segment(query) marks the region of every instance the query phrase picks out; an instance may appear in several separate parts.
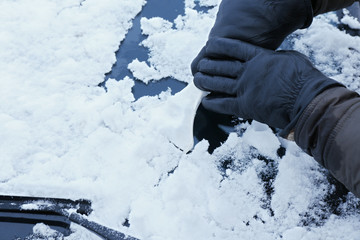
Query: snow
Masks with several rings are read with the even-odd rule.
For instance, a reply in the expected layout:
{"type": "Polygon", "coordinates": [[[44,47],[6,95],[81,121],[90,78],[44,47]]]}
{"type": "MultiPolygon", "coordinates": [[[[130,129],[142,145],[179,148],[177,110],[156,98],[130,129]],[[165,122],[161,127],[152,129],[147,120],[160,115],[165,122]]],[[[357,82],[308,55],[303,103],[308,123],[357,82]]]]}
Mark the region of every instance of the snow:
{"type": "Polygon", "coordinates": [[[37,202],[25,203],[20,206],[21,210],[39,210],[49,207],[53,206],[52,205],[50,202],[42,201],[35,201],[37,202]]]}
{"type": "Polygon", "coordinates": [[[209,93],[199,90],[191,81],[183,90],[176,94],[167,98],[166,100],[161,102],[156,106],[152,106],[140,112],[140,116],[150,125],[154,126],[155,129],[177,147],[184,152],[188,152],[193,148],[194,142],[193,132],[194,120],[198,106],[200,105],[202,98],[209,93]],[[166,120],[163,116],[167,116],[166,120]]]}
{"type": "Polygon", "coordinates": [[[360,23],[358,19],[357,18],[350,15],[349,16],[349,11],[346,9],[343,10],[344,14],[343,18],[341,20],[342,23],[348,25],[350,28],[355,29],[360,29],[360,23]]]}
{"type": "Polygon", "coordinates": [[[151,80],[159,80],[163,78],[170,77],[185,82],[192,82],[192,76],[190,70],[190,64],[200,50],[205,44],[216,14],[218,8],[213,8],[207,14],[199,12],[190,8],[186,8],[184,17],[180,15],[171,23],[161,18],[153,18],[149,19],[141,18],[141,25],[142,33],[148,36],[142,43],[143,46],[149,48],[150,52],[148,61],[150,66],[144,62],[140,62],[136,59],[129,64],[129,68],[132,72],[134,77],[147,83],[151,80]]]}
{"type": "Polygon", "coordinates": [[[338,29],[333,25],[334,14],[332,13],[325,16],[321,16],[315,19],[311,26],[308,30],[298,31],[298,39],[294,39],[294,49],[299,51],[305,54],[311,58],[319,70],[320,70],[327,75],[341,82],[352,90],[359,90],[359,74],[358,70],[360,61],[360,57],[359,53],[360,47],[360,37],[358,36],[353,37],[338,29]]]}
{"type": "Polygon", "coordinates": [[[33,232],[32,236],[28,237],[28,240],[36,240],[40,239],[53,240],[59,240],[63,239],[63,235],[52,229],[48,226],[43,223],[37,223],[33,228],[33,232]]]}
{"type": "MultiPolygon", "coordinates": [[[[239,125],[237,133],[232,133],[226,141],[210,155],[207,151],[208,145],[206,141],[199,142],[190,154],[186,154],[174,146],[160,130],[162,122],[171,126],[172,116],[161,116],[153,123],[140,115],[147,109],[155,108],[171,98],[169,90],[153,97],[144,97],[136,101],[130,91],[135,81],[128,77],[120,81],[109,79],[106,83],[107,90],[98,86],[115,61],[115,53],[131,25],[131,21],[140,11],[146,0],[65,0],[16,1],[4,0],[0,2],[0,140],[1,163],[0,168],[0,194],[92,199],[94,210],[89,219],[142,239],[360,239],[360,215],[357,209],[359,202],[351,193],[337,206],[335,215],[328,198],[336,198],[336,187],[327,172],[293,143],[275,136],[267,126],[259,123],[239,125]],[[277,153],[280,146],[287,148],[285,155],[281,159],[277,153]],[[127,219],[131,227],[122,226],[127,219]]],[[[148,62],[133,61],[129,66],[135,77],[145,82],[156,81],[169,76],[184,82],[191,82],[190,62],[205,43],[216,14],[216,7],[208,12],[195,11],[196,2],[202,6],[215,6],[219,1],[186,1],[185,14],[177,17],[173,23],[160,18],[141,19],[142,33],[147,36],[142,45],[150,50],[148,62]]],[[[326,74],[342,82],[352,89],[359,91],[360,38],[348,35],[334,27],[334,13],[316,18],[309,29],[298,31],[289,38],[293,48],[309,56],[316,66],[326,74]]],[[[72,234],[64,239],[96,239],[75,227],[72,234]]],[[[34,232],[53,235],[44,225],[37,225],[34,232]]]]}

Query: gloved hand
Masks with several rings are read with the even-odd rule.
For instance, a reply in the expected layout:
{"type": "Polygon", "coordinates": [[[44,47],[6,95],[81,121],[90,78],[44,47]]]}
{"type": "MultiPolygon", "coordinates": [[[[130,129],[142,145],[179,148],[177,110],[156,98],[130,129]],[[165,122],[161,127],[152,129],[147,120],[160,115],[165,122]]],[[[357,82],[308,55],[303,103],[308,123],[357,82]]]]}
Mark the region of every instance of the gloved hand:
{"type": "MultiPolygon", "coordinates": [[[[217,14],[216,21],[209,35],[209,39],[215,37],[221,37],[241,40],[261,47],[274,50],[279,47],[285,38],[297,29],[309,27],[314,16],[326,12],[346,7],[352,4],[356,0],[222,0],[217,14]]],[[[191,64],[191,68],[193,76],[197,71],[197,65],[200,60],[206,56],[205,50],[201,50],[191,64]]]]}
{"type": "MultiPolygon", "coordinates": [[[[209,39],[215,37],[221,37],[241,40],[266,48],[274,50],[279,47],[285,38],[294,31],[300,28],[306,28],[311,24],[313,17],[313,13],[311,0],[222,0],[217,15],[215,23],[209,35],[209,39]]],[[[196,67],[199,60],[206,56],[203,49],[194,60],[191,65],[192,72],[194,75],[197,71],[196,67]]]]}
{"type": "Polygon", "coordinates": [[[341,84],[325,76],[313,66],[306,56],[294,51],[276,51],[268,50],[237,40],[222,38],[211,38],[205,47],[206,52],[211,58],[202,59],[199,63],[199,72],[194,75],[194,83],[200,89],[212,93],[202,100],[202,104],[206,109],[220,113],[234,115],[246,119],[253,119],[273,127],[283,129],[280,135],[285,136],[293,129],[300,115],[313,98],[326,89],[336,86],[342,86],[341,84]]]}

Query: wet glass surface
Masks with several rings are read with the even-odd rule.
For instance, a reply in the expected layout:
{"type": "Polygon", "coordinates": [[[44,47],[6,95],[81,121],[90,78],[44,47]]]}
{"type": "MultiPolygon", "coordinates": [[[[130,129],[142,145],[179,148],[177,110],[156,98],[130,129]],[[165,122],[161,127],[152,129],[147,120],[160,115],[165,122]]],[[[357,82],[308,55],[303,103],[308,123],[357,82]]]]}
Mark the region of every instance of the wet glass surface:
{"type": "MultiPolygon", "coordinates": [[[[150,18],[153,17],[160,17],[170,21],[172,21],[179,15],[184,14],[184,2],[181,0],[150,0],[143,8],[141,12],[137,15],[133,21],[133,25],[127,34],[116,54],[117,61],[113,66],[111,72],[107,73],[105,77],[105,81],[110,78],[113,78],[117,80],[121,80],[127,76],[133,78],[132,72],[128,70],[127,65],[137,58],[140,61],[147,61],[149,50],[139,44],[145,39],[145,36],[141,34],[140,21],[142,17],[150,18]]],[[[180,82],[172,78],[167,78],[159,81],[153,82],[146,84],[140,81],[136,80],[133,88],[133,92],[135,99],[148,95],[149,96],[153,96],[158,94],[163,91],[165,91],[170,87],[174,95],[186,86],[186,83],[180,82]]]]}

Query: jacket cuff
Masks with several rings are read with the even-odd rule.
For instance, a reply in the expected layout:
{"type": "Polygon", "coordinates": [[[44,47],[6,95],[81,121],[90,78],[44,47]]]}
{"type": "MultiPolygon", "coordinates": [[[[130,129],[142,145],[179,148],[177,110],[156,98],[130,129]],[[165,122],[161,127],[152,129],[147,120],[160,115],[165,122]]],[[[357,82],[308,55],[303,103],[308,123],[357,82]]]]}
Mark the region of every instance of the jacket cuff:
{"type": "Polygon", "coordinates": [[[314,157],[316,161],[322,165],[339,181],[358,197],[360,197],[360,148],[357,146],[360,141],[360,130],[358,125],[360,120],[360,98],[358,94],[345,88],[337,87],[325,91],[314,99],[305,110],[298,122],[295,129],[295,140],[298,145],[308,153],[314,157]]]}
{"type": "Polygon", "coordinates": [[[295,127],[303,113],[310,103],[319,95],[328,89],[335,88],[339,87],[344,88],[342,84],[330,78],[326,77],[320,73],[316,68],[314,72],[307,73],[313,78],[311,81],[307,81],[301,88],[300,92],[295,91],[292,95],[294,96],[295,102],[292,110],[289,116],[290,121],[285,128],[280,131],[279,135],[286,138],[289,134],[295,127]],[[319,78],[322,77],[322,79],[319,78]]]}
{"type": "Polygon", "coordinates": [[[322,165],[326,167],[325,159],[329,160],[325,158],[327,147],[330,146],[334,135],[336,135],[336,127],[350,107],[357,101],[359,101],[358,94],[343,87],[334,87],[326,90],[313,99],[303,112],[295,126],[295,142],[306,152],[311,155],[322,165]]]}

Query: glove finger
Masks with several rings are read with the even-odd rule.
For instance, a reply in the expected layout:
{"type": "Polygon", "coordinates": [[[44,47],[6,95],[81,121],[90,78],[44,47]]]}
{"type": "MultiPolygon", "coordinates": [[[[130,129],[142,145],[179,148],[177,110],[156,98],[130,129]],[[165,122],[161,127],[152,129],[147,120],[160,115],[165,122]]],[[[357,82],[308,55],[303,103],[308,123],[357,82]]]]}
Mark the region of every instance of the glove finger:
{"type": "Polygon", "coordinates": [[[215,96],[215,97],[210,94],[202,99],[202,105],[207,109],[211,111],[223,114],[232,115],[245,119],[252,119],[252,117],[247,114],[246,113],[239,105],[239,101],[240,101],[239,97],[233,97],[215,96]]]}
{"type": "Polygon", "coordinates": [[[216,112],[222,114],[233,115],[237,115],[237,103],[236,98],[232,97],[215,97],[207,96],[202,99],[202,105],[207,109],[211,111],[216,112]]]}
{"type": "Polygon", "coordinates": [[[236,79],[228,78],[229,77],[216,76],[212,76],[204,74],[200,72],[199,72],[195,74],[194,78],[194,82],[195,86],[204,91],[212,92],[223,93],[231,95],[235,95],[236,93],[236,79]]]}
{"type": "Polygon", "coordinates": [[[248,61],[260,53],[267,50],[239,40],[224,38],[212,38],[208,40],[206,47],[206,55],[218,58],[225,58],[223,57],[237,59],[241,61],[248,61]]]}
{"type": "Polygon", "coordinates": [[[210,75],[220,76],[224,76],[228,77],[235,78],[241,73],[243,68],[243,64],[239,61],[233,60],[235,61],[223,60],[212,60],[207,58],[203,58],[199,63],[198,66],[198,70],[203,73],[210,75]]]}
{"type": "Polygon", "coordinates": [[[201,59],[204,58],[206,50],[206,49],[204,46],[192,62],[191,65],[191,70],[193,75],[195,75],[196,72],[198,72],[198,64],[201,59]]]}

